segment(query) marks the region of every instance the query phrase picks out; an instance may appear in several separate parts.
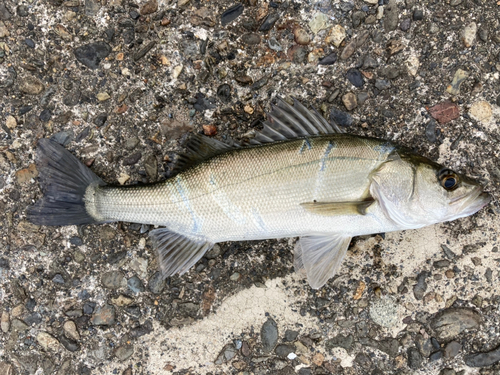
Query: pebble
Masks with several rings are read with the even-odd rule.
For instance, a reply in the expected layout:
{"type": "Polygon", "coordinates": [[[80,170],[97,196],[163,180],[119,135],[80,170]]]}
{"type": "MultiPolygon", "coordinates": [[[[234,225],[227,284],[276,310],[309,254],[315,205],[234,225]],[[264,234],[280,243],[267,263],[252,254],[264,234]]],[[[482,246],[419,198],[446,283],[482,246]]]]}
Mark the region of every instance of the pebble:
{"type": "Polygon", "coordinates": [[[107,100],[110,99],[110,95],[108,93],[104,92],[101,92],[96,95],[96,96],[98,100],[102,102],[107,100]]]}
{"type": "Polygon", "coordinates": [[[140,10],[140,14],[142,15],[146,15],[151,14],[157,11],[158,9],[158,4],[157,0],[149,0],[141,6],[140,10]]]}
{"type": "Polygon", "coordinates": [[[64,284],[65,282],[65,281],[61,274],[57,274],[53,277],[52,281],[55,283],[60,284],[64,284]]]}
{"type": "Polygon", "coordinates": [[[361,87],[365,84],[363,77],[361,73],[358,69],[354,68],[352,68],[348,70],[346,74],[346,78],[356,87],[361,87]]]}
{"type": "Polygon", "coordinates": [[[398,308],[398,304],[394,300],[394,299],[388,296],[383,297],[375,300],[370,306],[369,310],[370,318],[377,324],[383,327],[390,328],[396,326],[399,321],[398,308]]]}
{"type": "Polygon", "coordinates": [[[370,69],[378,67],[379,65],[378,61],[372,57],[368,55],[364,58],[362,66],[363,69],[370,69]]]}
{"type": "Polygon", "coordinates": [[[411,26],[411,19],[409,18],[405,18],[400,24],[400,29],[405,32],[409,30],[411,26]]]}
{"type": "Polygon", "coordinates": [[[366,15],[366,13],[362,11],[356,11],[352,13],[352,18],[351,16],[353,28],[358,28],[365,19],[366,15]]]}
{"type": "Polygon", "coordinates": [[[351,92],[350,92],[343,95],[342,98],[343,103],[347,110],[350,111],[355,108],[357,107],[357,98],[355,94],[351,92]]]}
{"type": "Polygon", "coordinates": [[[256,45],[260,43],[261,41],[261,39],[259,35],[255,33],[247,33],[249,34],[244,34],[241,38],[242,42],[247,45],[256,45]]]}
{"type": "Polygon", "coordinates": [[[444,124],[449,122],[459,117],[460,114],[458,106],[454,103],[450,101],[445,101],[434,106],[428,109],[432,117],[437,120],[440,124],[444,124]]]}
{"type": "Polygon", "coordinates": [[[407,351],[408,361],[408,365],[411,369],[415,370],[419,369],[422,365],[423,359],[421,355],[418,350],[414,347],[410,347],[407,351]]]}
{"type": "Polygon", "coordinates": [[[7,311],[3,311],[0,320],[0,328],[2,331],[2,332],[6,333],[9,331],[10,327],[10,315],[7,311]]]}
{"type": "MultiPolygon", "coordinates": [[[[258,90],[265,86],[268,82],[268,78],[269,77],[265,76],[256,81],[251,85],[251,89],[254,90],[258,90]]],[[[252,112],[253,114],[253,111],[252,112]]]]}
{"type": "Polygon", "coordinates": [[[271,352],[275,347],[277,343],[278,339],[278,330],[276,322],[272,318],[268,318],[268,319],[263,325],[261,329],[261,339],[263,347],[263,352],[267,353],[271,352]]]}
{"type": "Polygon", "coordinates": [[[37,342],[41,345],[44,350],[57,351],[59,348],[59,341],[54,337],[50,334],[44,331],[40,331],[42,332],[39,332],[36,338],[37,342]]]}
{"type": "Polygon", "coordinates": [[[44,90],[44,86],[43,84],[39,79],[32,76],[27,76],[23,78],[22,78],[19,84],[19,89],[23,92],[27,94],[34,95],[36,95],[40,93],[44,90]]]}
{"type": "Polygon", "coordinates": [[[321,65],[333,65],[337,60],[337,53],[335,52],[333,52],[319,60],[318,64],[321,65]]]}
{"type": "Polygon", "coordinates": [[[243,13],[244,10],[244,6],[240,3],[238,3],[232,6],[222,13],[221,18],[221,22],[222,26],[224,26],[230,23],[236,19],[243,13]]]}
{"type": "Polygon", "coordinates": [[[118,297],[112,298],[111,297],[111,302],[116,306],[120,307],[127,306],[133,303],[134,301],[134,299],[125,295],[120,294],[118,297]]]}
{"type": "Polygon", "coordinates": [[[417,300],[422,300],[425,293],[427,289],[427,285],[425,280],[428,275],[428,273],[424,271],[417,275],[417,283],[414,287],[413,289],[414,295],[417,300]]]}
{"type": "Polygon", "coordinates": [[[235,76],[235,79],[240,85],[245,86],[249,85],[253,83],[253,79],[249,76],[245,74],[241,74],[243,75],[239,75],[235,76]]]}
{"type": "Polygon", "coordinates": [[[379,90],[384,90],[388,89],[392,86],[390,81],[381,79],[377,79],[375,83],[375,87],[379,90]]]}
{"type": "Polygon", "coordinates": [[[278,52],[283,51],[283,47],[281,45],[276,39],[275,37],[270,37],[268,41],[269,48],[270,48],[273,50],[278,52]]]}
{"type": "Polygon", "coordinates": [[[451,94],[454,95],[458,95],[460,91],[460,85],[465,81],[468,76],[467,72],[461,69],[457,69],[454,76],[451,84],[447,87],[446,91],[451,94]]]}
{"type": "Polygon", "coordinates": [[[309,23],[309,27],[314,34],[316,34],[321,30],[328,28],[329,22],[329,17],[325,14],[321,12],[317,12],[309,23]]]}
{"type": "Polygon", "coordinates": [[[369,96],[367,92],[360,92],[359,94],[358,92],[357,99],[358,105],[361,105],[365,103],[365,102],[369,97],[369,96]]]}
{"type": "Polygon", "coordinates": [[[338,48],[344,40],[346,36],[346,33],[345,28],[338,24],[333,26],[325,40],[328,43],[334,44],[338,48]]]}
{"type": "Polygon", "coordinates": [[[8,29],[3,21],[0,21],[0,38],[2,38],[10,36],[10,33],[8,29]]]}
{"type": "Polygon", "coordinates": [[[13,319],[11,323],[11,327],[14,332],[21,332],[25,331],[30,328],[29,327],[26,323],[19,319],[13,319]]]}
{"type": "Polygon", "coordinates": [[[154,294],[157,294],[155,295],[161,294],[164,289],[166,285],[166,281],[161,272],[157,272],[149,279],[148,286],[149,290],[154,294]]]}
{"type": "Polygon", "coordinates": [[[118,347],[115,352],[115,354],[116,358],[120,361],[124,361],[132,356],[134,352],[134,346],[132,345],[125,345],[118,347]]]}
{"type": "Polygon", "coordinates": [[[279,14],[277,13],[272,13],[268,15],[267,16],[259,28],[259,31],[268,31],[273,27],[275,23],[279,18],[279,14]]]}
{"type": "Polygon", "coordinates": [[[449,359],[456,357],[461,350],[462,350],[462,346],[459,342],[455,341],[452,341],[445,346],[444,353],[444,358],[449,359]]]}
{"type": "Polygon", "coordinates": [[[80,335],[77,329],[76,325],[73,320],[69,320],[64,323],[63,328],[66,335],[70,338],[77,341],[80,340],[80,335]]]}
{"type": "Polygon", "coordinates": [[[362,31],[359,35],[352,39],[345,47],[340,56],[342,58],[341,59],[345,60],[349,58],[355,51],[365,43],[368,38],[369,38],[370,34],[368,31],[362,31]]]}
{"type": "Polygon", "coordinates": [[[398,21],[399,13],[397,4],[396,0],[389,0],[388,4],[384,6],[384,28],[386,32],[392,31],[396,29],[398,25],[398,21]]]}
{"type": "Polygon", "coordinates": [[[432,328],[437,334],[437,338],[443,340],[449,340],[459,335],[463,331],[477,328],[481,322],[481,316],[474,310],[467,308],[448,308],[435,316],[431,321],[430,324],[432,328]]]}
{"type": "Polygon", "coordinates": [[[286,342],[292,342],[296,340],[300,332],[292,330],[287,330],[285,331],[284,340],[286,342]]]}
{"type": "Polygon", "coordinates": [[[80,349],[80,345],[75,341],[65,336],[60,336],[59,339],[59,341],[68,351],[73,352],[77,351],[80,349]]]}
{"type": "Polygon", "coordinates": [[[137,163],[141,158],[142,157],[142,153],[141,152],[137,152],[128,156],[123,159],[122,164],[125,166],[133,165],[137,163]]]}
{"type": "Polygon", "coordinates": [[[413,13],[413,20],[415,21],[419,21],[423,20],[424,16],[424,14],[422,9],[415,9],[413,13]]]}
{"type": "Polygon", "coordinates": [[[474,21],[464,28],[463,33],[462,31],[461,39],[464,45],[468,48],[472,46],[475,42],[477,30],[477,25],[474,21]]]}
{"type": "Polygon", "coordinates": [[[471,105],[469,112],[470,116],[476,120],[482,123],[487,123],[491,120],[493,113],[491,105],[486,101],[482,100],[478,101],[477,101],[471,105]]]}
{"type": "Polygon", "coordinates": [[[110,54],[111,48],[108,43],[102,42],[95,42],[78,47],[74,49],[75,58],[81,63],[91,69],[96,69],[99,67],[99,63],[110,54]]]}
{"type": "Polygon", "coordinates": [[[288,357],[289,354],[294,352],[295,348],[296,347],[291,345],[285,344],[281,344],[276,346],[275,351],[276,355],[283,358],[288,357]]]}
{"type": "Polygon", "coordinates": [[[464,356],[464,361],[467,366],[474,367],[485,367],[490,366],[500,361],[500,347],[498,347],[491,351],[484,353],[479,353],[471,354],[464,356]]]}
{"type": "Polygon", "coordinates": [[[103,287],[111,289],[118,289],[124,286],[125,282],[125,278],[122,272],[120,271],[111,271],[104,273],[101,278],[101,280],[103,287]]]}
{"type": "Polygon", "coordinates": [[[347,127],[351,126],[353,123],[353,119],[351,115],[334,107],[333,107],[330,113],[330,120],[340,126],[347,127]]]}
{"type": "Polygon", "coordinates": [[[17,122],[14,116],[10,115],[8,115],[6,119],[6,123],[5,124],[9,129],[13,129],[17,126],[17,122]]]}
{"type": "Polygon", "coordinates": [[[156,41],[154,40],[153,40],[146,43],[137,51],[133,54],[133,57],[134,61],[138,61],[139,60],[143,57],[156,45],[156,41]]]}
{"type": "Polygon", "coordinates": [[[305,45],[309,44],[311,39],[309,35],[304,29],[300,28],[296,28],[293,33],[294,33],[294,38],[296,43],[300,45],[305,45]]]}
{"type": "Polygon", "coordinates": [[[325,342],[325,347],[329,349],[336,348],[334,347],[339,347],[349,351],[352,349],[354,342],[354,336],[350,335],[345,336],[341,334],[340,334],[330,339],[325,342]]]}
{"type": "Polygon", "coordinates": [[[237,352],[237,351],[233,344],[227,344],[222,350],[215,361],[213,362],[217,365],[227,362],[231,360],[236,356],[237,352]]]}
{"type": "Polygon", "coordinates": [[[97,308],[92,317],[91,322],[92,325],[101,326],[109,326],[115,324],[115,307],[111,305],[106,305],[97,308]]]}

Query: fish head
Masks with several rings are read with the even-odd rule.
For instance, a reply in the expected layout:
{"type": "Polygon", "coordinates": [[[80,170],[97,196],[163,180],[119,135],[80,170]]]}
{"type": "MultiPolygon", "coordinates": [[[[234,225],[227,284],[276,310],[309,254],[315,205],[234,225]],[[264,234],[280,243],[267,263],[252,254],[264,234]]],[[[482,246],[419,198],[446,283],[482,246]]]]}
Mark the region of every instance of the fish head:
{"type": "Polygon", "coordinates": [[[436,223],[454,220],[474,214],[490,202],[491,196],[483,191],[481,184],[474,180],[421,156],[410,153],[401,153],[384,164],[374,176],[371,190],[372,194],[379,202],[385,213],[403,229],[417,228],[436,223]]]}

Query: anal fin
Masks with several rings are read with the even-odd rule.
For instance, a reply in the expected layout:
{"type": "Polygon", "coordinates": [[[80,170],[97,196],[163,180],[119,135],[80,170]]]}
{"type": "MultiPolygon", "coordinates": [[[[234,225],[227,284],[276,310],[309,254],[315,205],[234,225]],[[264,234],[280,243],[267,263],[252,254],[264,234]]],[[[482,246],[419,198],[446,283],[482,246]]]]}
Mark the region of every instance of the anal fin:
{"type": "Polygon", "coordinates": [[[312,213],[326,216],[343,215],[349,215],[358,214],[363,215],[366,213],[366,209],[374,202],[373,197],[365,200],[360,201],[344,202],[311,202],[301,203],[300,205],[308,211],[312,213]]]}
{"type": "Polygon", "coordinates": [[[205,238],[196,236],[188,236],[173,232],[166,228],[160,228],[151,231],[149,235],[153,243],[153,246],[157,251],[161,271],[166,278],[176,273],[182,274],[186,272],[209,250],[214,246],[214,243],[206,240],[205,238]]]}
{"type": "Polygon", "coordinates": [[[294,252],[294,267],[297,272],[305,270],[309,284],[314,289],[319,289],[332,277],[336,274],[345,256],[352,237],[334,234],[332,235],[317,235],[301,237],[296,244],[294,252]]]}

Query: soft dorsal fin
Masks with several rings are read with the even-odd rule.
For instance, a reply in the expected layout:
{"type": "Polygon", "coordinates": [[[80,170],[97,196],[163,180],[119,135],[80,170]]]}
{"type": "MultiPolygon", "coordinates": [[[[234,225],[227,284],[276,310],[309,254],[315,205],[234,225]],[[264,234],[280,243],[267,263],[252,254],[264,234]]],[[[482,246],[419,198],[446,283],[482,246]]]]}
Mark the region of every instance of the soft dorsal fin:
{"type": "Polygon", "coordinates": [[[212,157],[241,146],[232,140],[232,146],[218,140],[199,134],[192,134],[185,144],[186,152],[177,155],[176,163],[174,167],[173,172],[176,174],[186,169],[212,157]]]}
{"type": "Polygon", "coordinates": [[[310,136],[325,134],[340,133],[344,132],[334,123],[332,124],[325,120],[317,110],[310,111],[297,100],[293,98],[294,104],[292,106],[279,97],[277,104],[272,106],[271,112],[267,114],[267,120],[263,123],[264,127],[249,143],[255,145],[296,138],[310,136]]]}

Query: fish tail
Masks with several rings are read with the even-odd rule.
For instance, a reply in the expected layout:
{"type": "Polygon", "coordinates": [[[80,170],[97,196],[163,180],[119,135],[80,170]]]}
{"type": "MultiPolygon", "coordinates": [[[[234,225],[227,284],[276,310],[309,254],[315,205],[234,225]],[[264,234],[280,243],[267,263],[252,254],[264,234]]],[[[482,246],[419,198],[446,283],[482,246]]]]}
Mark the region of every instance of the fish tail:
{"type": "Polygon", "coordinates": [[[69,225],[78,225],[102,222],[95,213],[93,214],[86,206],[86,197],[89,198],[89,194],[93,196],[94,189],[92,187],[102,186],[106,184],[77,158],[55,141],[48,139],[39,139],[37,146],[36,163],[39,174],[40,185],[45,196],[27,209],[27,219],[35,224],[52,226],[69,225]]]}

